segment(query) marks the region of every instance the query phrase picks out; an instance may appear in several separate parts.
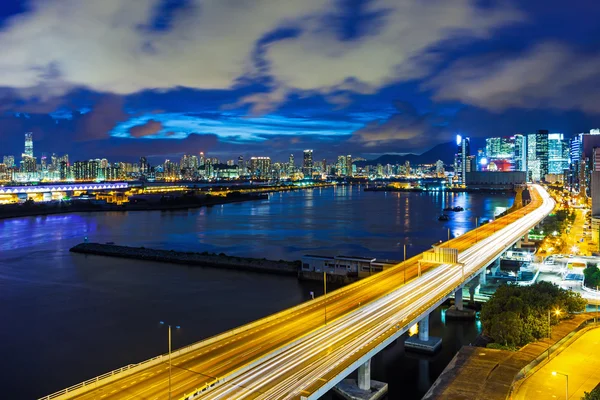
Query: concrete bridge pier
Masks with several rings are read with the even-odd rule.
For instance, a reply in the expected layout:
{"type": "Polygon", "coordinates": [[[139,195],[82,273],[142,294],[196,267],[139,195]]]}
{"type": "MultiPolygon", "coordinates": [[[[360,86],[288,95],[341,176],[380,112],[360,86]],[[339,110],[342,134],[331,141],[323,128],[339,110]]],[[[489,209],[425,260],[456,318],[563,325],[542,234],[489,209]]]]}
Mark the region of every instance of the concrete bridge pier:
{"type": "Polygon", "coordinates": [[[446,319],[474,319],[476,315],[476,311],[468,308],[464,308],[463,303],[463,288],[461,287],[456,290],[455,294],[455,298],[454,305],[449,308],[446,312],[446,319]]]}
{"type": "Polygon", "coordinates": [[[429,334],[429,314],[428,314],[418,322],[418,335],[407,338],[405,342],[405,350],[411,350],[421,352],[430,353],[434,353],[441,347],[442,339],[438,337],[431,337],[429,334]]]}
{"type": "Polygon", "coordinates": [[[357,379],[345,379],[333,388],[334,392],[346,400],[376,400],[382,398],[387,393],[388,389],[387,383],[371,380],[371,359],[370,359],[358,367],[357,374],[358,374],[357,379]]]}

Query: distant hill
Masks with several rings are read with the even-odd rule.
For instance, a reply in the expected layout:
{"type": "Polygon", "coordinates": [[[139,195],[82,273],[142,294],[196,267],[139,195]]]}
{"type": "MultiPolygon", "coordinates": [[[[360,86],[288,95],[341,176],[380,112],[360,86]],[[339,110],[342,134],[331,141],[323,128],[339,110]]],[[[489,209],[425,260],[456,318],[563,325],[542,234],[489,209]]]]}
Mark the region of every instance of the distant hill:
{"type": "Polygon", "coordinates": [[[453,142],[448,142],[440,144],[421,154],[409,154],[403,155],[385,154],[375,159],[364,162],[365,165],[375,165],[379,164],[383,165],[390,164],[403,164],[408,160],[412,165],[423,164],[430,164],[434,163],[438,160],[442,160],[446,164],[452,164],[454,161],[454,155],[456,151],[456,144],[453,142]]]}

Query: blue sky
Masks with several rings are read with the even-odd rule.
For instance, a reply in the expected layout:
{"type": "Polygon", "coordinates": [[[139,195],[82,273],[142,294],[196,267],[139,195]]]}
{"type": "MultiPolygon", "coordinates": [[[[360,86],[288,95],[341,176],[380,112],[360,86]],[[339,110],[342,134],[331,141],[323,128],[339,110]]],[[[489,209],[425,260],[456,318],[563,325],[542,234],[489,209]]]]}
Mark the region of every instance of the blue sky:
{"type": "Polygon", "coordinates": [[[477,138],[543,129],[571,134],[600,127],[600,6],[591,0],[522,2],[482,0],[263,0],[228,1],[186,0],[43,0],[1,1],[0,7],[0,155],[22,153],[23,132],[34,131],[36,152],[70,153],[72,160],[103,156],[115,161],[149,156],[156,162],[202,151],[225,160],[239,156],[268,155],[279,161],[306,148],[314,149],[316,159],[332,159],[342,153],[372,158],[385,153],[419,152],[451,139],[458,133],[477,138]]]}

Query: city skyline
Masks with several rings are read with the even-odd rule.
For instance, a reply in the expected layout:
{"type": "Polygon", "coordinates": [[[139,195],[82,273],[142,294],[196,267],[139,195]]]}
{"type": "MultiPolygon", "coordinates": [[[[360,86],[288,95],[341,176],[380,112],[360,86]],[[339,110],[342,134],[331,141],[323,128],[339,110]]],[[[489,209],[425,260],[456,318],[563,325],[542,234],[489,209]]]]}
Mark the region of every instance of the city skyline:
{"type": "Polygon", "coordinates": [[[5,50],[0,60],[0,88],[3,110],[0,121],[3,154],[22,154],[22,133],[32,131],[47,153],[65,152],[80,160],[103,156],[116,159],[144,155],[150,159],[175,158],[191,150],[204,151],[223,159],[240,154],[259,154],[268,147],[272,158],[282,160],[309,147],[329,160],[345,153],[371,159],[383,154],[421,153],[434,145],[452,141],[457,133],[474,139],[547,129],[570,136],[600,125],[597,97],[593,89],[599,77],[589,73],[598,63],[595,17],[583,1],[574,1],[564,11],[560,6],[493,2],[484,6],[472,1],[461,1],[451,6],[439,1],[425,6],[414,0],[400,4],[383,0],[334,2],[317,0],[301,5],[292,3],[272,9],[263,1],[248,2],[245,14],[220,2],[178,1],[150,1],[128,6],[112,1],[99,14],[88,4],[59,7],[59,1],[15,2],[0,4],[0,42],[5,50]],[[72,24],[62,24],[60,15],[67,9],[76,9],[72,24]],[[110,23],[116,24],[109,34],[98,34],[110,23]],[[405,29],[420,40],[405,40],[405,29]],[[33,35],[44,40],[25,40],[33,35]]]}

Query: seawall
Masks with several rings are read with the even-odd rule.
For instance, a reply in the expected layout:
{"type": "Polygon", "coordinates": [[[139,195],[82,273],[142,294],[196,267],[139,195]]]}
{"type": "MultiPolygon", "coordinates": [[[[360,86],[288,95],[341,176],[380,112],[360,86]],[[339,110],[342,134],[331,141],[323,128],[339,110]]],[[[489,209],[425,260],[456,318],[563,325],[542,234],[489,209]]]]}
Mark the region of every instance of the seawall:
{"type": "Polygon", "coordinates": [[[165,250],[149,249],[142,247],[132,247],[109,244],[89,243],[81,243],[70,249],[71,252],[85,254],[124,258],[180,264],[191,266],[199,266],[258,272],[293,276],[297,276],[300,265],[299,261],[291,262],[282,260],[278,261],[243,257],[229,256],[222,254],[187,252],[182,252],[171,250],[165,250]]]}

